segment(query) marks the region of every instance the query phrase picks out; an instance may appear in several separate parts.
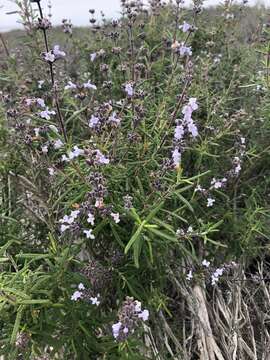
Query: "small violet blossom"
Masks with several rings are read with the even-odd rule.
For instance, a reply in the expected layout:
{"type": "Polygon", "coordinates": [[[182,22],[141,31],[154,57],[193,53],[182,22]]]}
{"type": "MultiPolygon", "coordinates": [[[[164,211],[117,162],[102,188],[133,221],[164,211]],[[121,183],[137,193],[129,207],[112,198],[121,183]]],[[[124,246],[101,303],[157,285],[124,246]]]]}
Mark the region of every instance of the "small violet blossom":
{"type": "Polygon", "coordinates": [[[72,89],[76,89],[77,87],[78,86],[71,81],[68,81],[68,84],[63,88],[66,90],[72,89]]]}
{"type": "Polygon", "coordinates": [[[68,152],[68,154],[66,155],[62,155],[62,161],[64,161],[69,162],[69,161],[74,159],[75,158],[79,157],[79,156],[84,154],[84,150],[80,149],[78,146],[74,146],[72,151],[68,152]]]}
{"type": "Polygon", "coordinates": [[[41,118],[45,118],[43,119],[49,120],[51,119],[51,115],[55,115],[57,113],[53,110],[50,111],[47,106],[46,109],[42,111],[38,114],[41,118]]]}
{"type": "Polygon", "coordinates": [[[44,60],[50,63],[52,63],[56,60],[55,56],[52,51],[48,51],[50,52],[45,52],[44,55],[44,60]]]}
{"type": "Polygon", "coordinates": [[[89,213],[88,213],[87,217],[88,215],[87,222],[90,223],[93,227],[94,223],[95,218],[93,214],[89,213]]]}
{"type": "Polygon", "coordinates": [[[227,181],[228,180],[224,177],[223,179],[219,180],[218,180],[215,178],[214,177],[211,181],[211,188],[218,189],[223,187],[227,181]]]}
{"type": "Polygon", "coordinates": [[[202,261],[202,265],[207,268],[210,266],[210,262],[205,259],[202,261]]]}
{"type": "Polygon", "coordinates": [[[119,223],[120,221],[119,213],[113,213],[113,212],[110,214],[113,219],[115,222],[115,223],[119,223]]]}
{"type": "Polygon", "coordinates": [[[119,320],[119,322],[112,325],[113,338],[114,337],[116,340],[119,336],[119,334],[122,324],[119,320]]]}
{"type": "Polygon", "coordinates": [[[233,170],[235,175],[238,175],[240,173],[241,169],[241,161],[239,157],[234,157],[234,161],[233,159],[234,164],[234,168],[233,170]]]}
{"type": "Polygon", "coordinates": [[[65,52],[60,50],[60,46],[59,45],[55,45],[53,49],[48,52],[43,53],[44,60],[48,62],[48,63],[52,63],[57,60],[65,57],[66,56],[65,52]]]}
{"type": "Polygon", "coordinates": [[[100,304],[100,300],[98,300],[99,295],[96,297],[90,297],[90,300],[93,306],[94,305],[99,306],[100,304]]]}
{"type": "Polygon", "coordinates": [[[134,93],[133,85],[131,83],[127,83],[125,86],[125,92],[126,92],[128,96],[132,97],[134,93]]]}
{"type": "Polygon", "coordinates": [[[62,58],[66,56],[65,52],[60,50],[60,46],[59,45],[55,45],[53,49],[53,54],[55,55],[56,59],[62,58]]]}
{"type": "Polygon", "coordinates": [[[90,57],[92,63],[96,58],[97,56],[97,53],[95,52],[93,53],[92,54],[91,52],[90,57]]]}
{"type": "Polygon", "coordinates": [[[212,207],[215,201],[215,199],[211,198],[207,198],[207,207],[212,207]]]}
{"type": "Polygon", "coordinates": [[[188,275],[187,273],[186,279],[189,281],[191,281],[193,277],[193,273],[192,270],[189,270],[188,275]]]}
{"type": "Polygon", "coordinates": [[[45,82],[45,80],[39,80],[38,83],[38,87],[40,90],[45,82]]]}
{"type": "Polygon", "coordinates": [[[44,100],[40,98],[37,98],[36,101],[37,105],[38,105],[43,108],[47,107],[46,106],[44,100]]]}
{"type": "Polygon", "coordinates": [[[97,89],[96,85],[92,84],[89,79],[86,84],[85,82],[83,85],[85,87],[83,88],[90,89],[96,90],[97,89]]]}
{"type": "Polygon", "coordinates": [[[81,282],[78,286],[78,289],[81,290],[85,290],[85,288],[83,284],[81,282]]]}
{"type": "Polygon", "coordinates": [[[121,119],[117,117],[116,112],[112,112],[114,113],[109,117],[108,121],[109,119],[109,123],[110,122],[118,126],[120,124],[121,120],[121,119]]]}
{"type": "Polygon", "coordinates": [[[192,25],[188,24],[185,20],[182,25],[179,26],[179,30],[180,29],[185,33],[191,30],[192,29],[192,25]]]}
{"type": "Polygon", "coordinates": [[[66,230],[70,228],[70,225],[72,225],[79,215],[80,214],[80,210],[73,210],[75,211],[71,211],[70,215],[66,215],[61,219],[59,221],[62,225],[61,224],[60,230],[62,233],[66,231],[66,230]]]}
{"type": "Polygon", "coordinates": [[[55,170],[54,169],[50,167],[51,168],[48,168],[49,175],[52,176],[55,174],[55,170]]]}
{"type": "Polygon", "coordinates": [[[184,45],[185,44],[181,44],[181,46],[180,46],[178,51],[181,57],[182,56],[191,56],[192,54],[192,48],[184,45]]]}
{"type": "Polygon", "coordinates": [[[72,301],[76,301],[82,297],[82,292],[81,292],[77,290],[78,291],[76,291],[72,294],[71,299],[72,301]]]}
{"type": "Polygon", "coordinates": [[[172,153],[172,157],[174,166],[177,168],[179,167],[181,159],[181,153],[180,153],[178,148],[177,149],[176,147],[172,153]]]}
{"type": "Polygon", "coordinates": [[[109,164],[110,160],[107,158],[106,158],[104,154],[102,154],[100,150],[96,150],[96,160],[98,164],[109,164]]]}
{"type": "Polygon", "coordinates": [[[62,148],[64,144],[63,143],[60,139],[56,139],[58,140],[54,141],[53,147],[55,148],[53,149],[57,149],[56,150],[61,148],[61,146],[62,148]]]}
{"type": "Polygon", "coordinates": [[[139,312],[138,317],[142,319],[143,321],[147,321],[149,317],[149,311],[146,309],[144,310],[140,313],[139,312]]]}
{"type": "Polygon", "coordinates": [[[184,133],[184,129],[183,125],[177,125],[175,129],[174,136],[175,140],[181,140],[183,137],[184,133]]]}
{"type": "Polygon", "coordinates": [[[87,230],[84,230],[83,232],[86,236],[87,239],[95,239],[95,237],[92,233],[93,230],[91,229],[87,230]]]}
{"type": "Polygon", "coordinates": [[[220,276],[222,276],[225,269],[223,268],[217,268],[213,274],[211,276],[211,284],[214,285],[218,282],[220,276]]]}
{"type": "Polygon", "coordinates": [[[43,153],[43,154],[47,154],[48,152],[48,147],[49,146],[45,145],[44,146],[43,145],[41,149],[43,153]]]}
{"type": "Polygon", "coordinates": [[[99,126],[100,121],[101,120],[97,117],[93,115],[92,115],[88,123],[88,126],[91,128],[93,128],[97,126],[98,124],[99,126]]]}

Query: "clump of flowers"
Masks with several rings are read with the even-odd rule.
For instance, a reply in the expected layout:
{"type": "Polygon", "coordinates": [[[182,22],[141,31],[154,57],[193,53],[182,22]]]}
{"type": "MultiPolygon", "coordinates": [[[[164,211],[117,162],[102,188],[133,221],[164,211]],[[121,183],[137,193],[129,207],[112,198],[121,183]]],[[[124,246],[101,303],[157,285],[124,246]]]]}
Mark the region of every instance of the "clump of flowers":
{"type": "Polygon", "coordinates": [[[92,291],[89,289],[85,288],[85,287],[81,282],[78,286],[78,290],[77,290],[72,294],[71,299],[71,300],[77,302],[75,301],[83,300],[87,302],[89,302],[93,305],[99,306],[100,304],[100,296],[98,293],[96,296],[92,296],[92,291]]]}
{"type": "Polygon", "coordinates": [[[118,322],[112,325],[112,329],[113,337],[118,341],[122,341],[126,340],[129,336],[133,334],[140,325],[141,321],[146,322],[149,317],[149,312],[147,309],[141,310],[141,302],[138,301],[131,297],[127,297],[122,306],[118,314],[118,322]]]}
{"type": "Polygon", "coordinates": [[[54,63],[56,60],[63,59],[66,55],[66,53],[64,51],[60,50],[60,46],[59,45],[55,45],[52,50],[51,50],[47,52],[42,53],[43,58],[46,62],[50,63],[54,63]]]}
{"type": "Polygon", "coordinates": [[[180,149],[183,145],[185,135],[191,135],[192,138],[196,138],[198,135],[198,130],[192,118],[192,113],[198,109],[197,98],[190,98],[187,104],[182,109],[183,119],[177,119],[174,134],[175,147],[172,153],[172,160],[175,167],[179,167],[181,160],[181,153],[180,149]]]}

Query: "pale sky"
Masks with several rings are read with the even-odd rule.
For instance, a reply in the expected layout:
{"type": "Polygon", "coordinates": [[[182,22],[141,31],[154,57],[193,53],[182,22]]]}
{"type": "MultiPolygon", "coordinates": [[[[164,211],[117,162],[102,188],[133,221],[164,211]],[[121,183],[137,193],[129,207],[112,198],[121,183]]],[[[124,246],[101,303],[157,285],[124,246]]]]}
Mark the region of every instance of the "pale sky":
{"type": "MultiPolygon", "coordinates": [[[[51,0],[52,6],[52,13],[53,15],[52,20],[53,24],[60,24],[63,18],[71,19],[72,23],[76,26],[85,26],[89,25],[89,19],[90,15],[88,11],[91,8],[95,8],[98,14],[101,10],[105,13],[106,17],[115,18],[120,14],[120,0],[51,0]]],[[[11,29],[21,27],[18,23],[18,14],[6,15],[6,13],[17,9],[17,7],[13,0],[0,0],[0,31],[7,31],[11,29]]],[[[206,0],[206,5],[219,3],[221,0],[206,0]]],[[[46,14],[48,0],[42,0],[42,5],[46,14]]],[[[270,0],[265,0],[265,3],[270,3],[270,0]]],[[[257,0],[249,0],[249,3],[253,2],[257,0]]],[[[187,4],[191,0],[186,0],[187,4]]],[[[36,7],[36,4],[32,5],[36,7]]],[[[263,0],[259,2],[264,2],[263,0]]]]}

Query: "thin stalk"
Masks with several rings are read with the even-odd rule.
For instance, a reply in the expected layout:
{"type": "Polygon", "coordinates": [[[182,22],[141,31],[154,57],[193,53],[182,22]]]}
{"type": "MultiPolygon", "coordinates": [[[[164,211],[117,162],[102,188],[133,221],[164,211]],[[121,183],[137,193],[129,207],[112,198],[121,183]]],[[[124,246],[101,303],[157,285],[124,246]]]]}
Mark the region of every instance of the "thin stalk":
{"type": "Polygon", "coordinates": [[[7,57],[10,57],[10,54],[4,38],[2,34],[0,32],[0,39],[5,51],[7,57]]]}
{"type": "MultiPolygon", "coordinates": [[[[54,98],[56,106],[58,119],[64,138],[65,142],[68,142],[68,140],[65,127],[64,125],[64,121],[61,113],[60,108],[58,96],[56,88],[55,83],[53,68],[53,65],[50,61],[49,64],[50,72],[52,87],[54,95],[54,98]]],[[[43,34],[44,38],[45,48],[46,46],[46,52],[49,52],[48,40],[47,36],[46,29],[42,29],[43,34]]],[[[40,1],[37,2],[40,15],[41,20],[42,19],[44,18],[43,15],[42,9],[40,3],[40,1]]]]}

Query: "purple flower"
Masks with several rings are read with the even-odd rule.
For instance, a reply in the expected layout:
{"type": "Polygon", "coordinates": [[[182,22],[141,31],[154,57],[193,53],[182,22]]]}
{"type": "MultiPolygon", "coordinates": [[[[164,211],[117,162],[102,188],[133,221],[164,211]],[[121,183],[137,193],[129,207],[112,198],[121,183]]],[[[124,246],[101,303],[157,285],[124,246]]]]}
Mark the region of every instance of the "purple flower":
{"type": "Polygon", "coordinates": [[[138,317],[142,319],[143,321],[147,321],[149,317],[149,311],[146,309],[144,310],[140,313],[139,312],[138,317]]]}
{"type": "Polygon", "coordinates": [[[241,169],[241,161],[239,157],[234,157],[234,161],[233,159],[234,164],[234,168],[233,170],[235,175],[238,175],[240,173],[241,169]]]}
{"type": "Polygon", "coordinates": [[[28,98],[29,99],[25,99],[25,102],[27,106],[31,106],[34,102],[34,99],[28,98]]]}
{"type": "Polygon", "coordinates": [[[100,123],[100,119],[97,117],[93,115],[92,115],[88,123],[88,125],[90,128],[94,128],[95,127],[100,123]]]}
{"type": "Polygon", "coordinates": [[[112,325],[112,330],[114,338],[117,339],[119,335],[120,330],[122,325],[122,324],[119,320],[119,322],[112,325]]]}
{"type": "Polygon", "coordinates": [[[188,24],[185,20],[182,25],[179,26],[179,30],[180,29],[185,33],[189,31],[192,27],[192,25],[188,24]]]}
{"type": "Polygon", "coordinates": [[[207,207],[212,207],[215,201],[215,199],[209,197],[208,199],[207,197],[207,207]]]}
{"type": "Polygon", "coordinates": [[[112,112],[114,113],[109,117],[109,121],[112,123],[117,125],[118,127],[119,123],[120,125],[121,119],[117,117],[116,112],[112,112]]]}
{"type": "Polygon", "coordinates": [[[198,135],[198,131],[197,127],[194,123],[192,119],[190,119],[187,125],[189,131],[193,137],[197,137],[198,135]]]}
{"type": "Polygon", "coordinates": [[[94,223],[95,218],[93,214],[89,213],[88,213],[87,217],[88,215],[87,222],[90,223],[93,227],[94,223]]]}
{"type": "Polygon", "coordinates": [[[135,312],[141,312],[141,302],[137,300],[135,300],[135,312]]]}
{"type": "Polygon", "coordinates": [[[46,106],[44,100],[40,98],[37,98],[36,101],[37,105],[38,105],[43,108],[47,107],[46,106]]]}
{"type": "Polygon", "coordinates": [[[83,150],[79,148],[77,147],[79,146],[74,146],[73,150],[69,152],[68,153],[66,157],[66,155],[62,155],[62,161],[67,161],[68,163],[71,159],[72,160],[77,157],[84,154],[84,150],[83,150]]]}
{"type": "Polygon", "coordinates": [[[60,228],[61,233],[62,233],[69,229],[70,227],[70,225],[68,225],[62,224],[60,228]]]}
{"type": "Polygon", "coordinates": [[[183,137],[184,133],[184,129],[183,125],[177,125],[175,129],[174,136],[175,139],[177,140],[181,140],[183,137]]]}
{"type": "Polygon", "coordinates": [[[188,104],[184,106],[183,105],[182,113],[184,116],[183,122],[187,125],[188,130],[191,134],[194,137],[198,136],[198,131],[197,127],[194,123],[192,117],[193,110],[194,111],[198,109],[197,99],[195,98],[190,98],[188,104]]]}
{"type": "Polygon", "coordinates": [[[79,291],[75,291],[71,297],[72,302],[73,301],[76,301],[81,298],[82,294],[83,293],[79,291]]]}
{"type": "Polygon", "coordinates": [[[83,83],[84,88],[96,90],[97,89],[96,85],[92,84],[89,79],[86,84],[85,82],[84,85],[83,83]]]}
{"type": "Polygon", "coordinates": [[[95,237],[92,233],[93,230],[91,229],[87,230],[84,230],[83,232],[86,236],[87,239],[95,239],[95,237]]]}
{"type": "Polygon", "coordinates": [[[197,99],[195,98],[190,98],[188,104],[191,108],[193,112],[194,111],[198,109],[197,99]]]}
{"type": "Polygon", "coordinates": [[[93,306],[94,305],[99,306],[100,304],[100,300],[98,299],[99,295],[95,297],[90,297],[90,300],[93,306]]]}
{"type": "Polygon", "coordinates": [[[184,107],[183,105],[182,113],[184,116],[184,120],[187,124],[188,121],[190,121],[192,115],[192,111],[193,111],[191,107],[192,106],[186,105],[184,107]]]}
{"type": "Polygon", "coordinates": [[[176,168],[179,167],[181,159],[181,153],[180,153],[178,148],[177,149],[176,147],[172,153],[172,157],[174,165],[176,168]]]}
{"type": "Polygon", "coordinates": [[[211,185],[210,189],[212,188],[217,189],[222,188],[225,184],[228,181],[226,180],[228,179],[224,178],[220,180],[216,180],[216,178],[213,178],[211,181],[211,185]]]}
{"type": "Polygon", "coordinates": [[[132,97],[134,93],[133,85],[131,83],[127,83],[125,86],[125,92],[126,92],[128,96],[132,97]]]}
{"type": "Polygon", "coordinates": [[[180,56],[190,56],[192,55],[192,51],[191,47],[188,47],[182,44],[181,45],[178,51],[179,51],[180,56]]]}
{"type": "Polygon", "coordinates": [[[119,213],[115,213],[111,212],[111,214],[110,214],[113,219],[115,223],[119,223],[120,221],[119,213]]]}
{"type": "Polygon", "coordinates": [[[40,90],[45,82],[45,80],[38,80],[38,87],[40,90]]]}
{"type": "Polygon", "coordinates": [[[90,57],[92,63],[96,58],[97,56],[97,53],[95,52],[93,53],[92,54],[91,52],[90,57]]]}
{"type": "Polygon", "coordinates": [[[56,149],[56,150],[61,148],[61,146],[62,148],[64,144],[63,143],[60,139],[58,139],[54,142],[54,146],[53,144],[54,149],[56,149]]]}
{"type": "Polygon", "coordinates": [[[51,168],[48,168],[49,175],[52,176],[55,174],[55,170],[54,169],[50,167],[51,168]]]}
{"type": "Polygon", "coordinates": [[[50,52],[46,52],[43,54],[45,61],[53,63],[56,59],[56,58],[52,51],[48,51],[50,52]]]}
{"type": "Polygon", "coordinates": [[[223,268],[217,268],[213,274],[211,276],[211,284],[214,285],[218,282],[220,276],[222,276],[225,269],[223,268]]]}
{"type": "Polygon", "coordinates": [[[186,277],[186,278],[189,282],[193,277],[193,275],[192,270],[189,270],[189,272],[186,277]]]}
{"type": "Polygon", "coordinates": [[[85,290],[85,286],[81,283],[78,285],[78,289],[81,290],[85,290]]]}
{"type": "Polygon", "coordinates": [[[103,155],[100,150],[96,150],[96,161],[100,164],[109,164],[110,160],[103,155]]]}
{"type": "Polygon", "coordinates": [[[76,89],[77,88],[76,83],[75,85],[72,81],[68,81],[68,84],[63,88],[66,90],[72,89],[76,89]]]}
{"type": "Polygon", "coordinates": [[[64,57],[66,56],[65,52],[60,50],[60,46],[59,45],[55,45],[53,49],[53,53],[55,57],[55,59],[59,59],[64,57]]]}
{"type": "Polygon", "coordinates": [[[51,119],[51,115],[55,115],[56,113],[56,112],[52,110],[51,112],[48,108],[47,106],[46,109],[40,112],[39,115],[42,119],[43,118],[47,120],[50,120],[51,119]]]}
{"type": "Polygon", "coordinates": [[[202,265],[207,268],[210,266],[210,262],[205,259],[202,261],[202,265]]]}
{"type": "Polygon", "coordinates": [[[43,153],[43,154],[47,154],[48,152],[48,147],[49,146],[45,145],[44,146],[43,145],[41,149],[43,153]]]}

